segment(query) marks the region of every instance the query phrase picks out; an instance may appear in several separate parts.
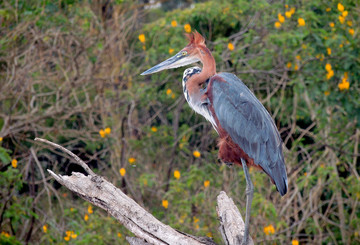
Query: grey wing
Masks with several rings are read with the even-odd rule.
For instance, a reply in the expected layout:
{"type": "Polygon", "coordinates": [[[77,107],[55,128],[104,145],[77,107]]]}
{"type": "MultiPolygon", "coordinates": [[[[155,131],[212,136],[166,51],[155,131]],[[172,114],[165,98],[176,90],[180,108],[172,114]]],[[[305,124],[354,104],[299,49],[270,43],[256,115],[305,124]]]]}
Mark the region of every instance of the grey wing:
{"type": "Polygon", "coordinates": [[[232,139],[247,155],[253,159],[256,164],[260,165],[263,169],[272,179],[281,195],[286,194],[288,186],[286,170],[282,150],[282,141],[275,125],[270,115],[261,103],[240,79],[234,75],[229,73],[216,74],[226,81],[217,80],[215,75],[211,80],[212,94],[212,105],[221,126],[229,134],[232,139]]]}

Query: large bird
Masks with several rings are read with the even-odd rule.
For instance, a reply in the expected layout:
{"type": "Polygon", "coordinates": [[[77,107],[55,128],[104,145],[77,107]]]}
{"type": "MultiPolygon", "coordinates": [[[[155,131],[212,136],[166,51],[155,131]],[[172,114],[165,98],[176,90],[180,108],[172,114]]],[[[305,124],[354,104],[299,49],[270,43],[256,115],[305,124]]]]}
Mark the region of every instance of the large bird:
{"type": "Polygon", "coordinates": [[[246,190],[247,199],[246,204],[245,230],[242,243],[247,245],[249,231],[250,211],[254,188],[249,175],[248,166],[254,167],[263,171],[269,176],[282,196],[286,194],[288,187],[287,177],[282,148],[282,140],[271,116],[262,104],[242,81],[232,73],[216,73],[216,63],[210,51],[205,44],[205,40],[196,30],[193,34],[188,34],[189,44],[174,56],[149,69],[140,75],[147,75],[167,69],[180,67],[200,61],[203,65],[202,69],[198,67],[185,69],[182,82],[185,98],[192,109],[206,118],[212,125],[219,135],[219,148],[218,157],[224,162],[228,164],[234,163],[242,166],[244,171],[247,185],[246,190]]]}

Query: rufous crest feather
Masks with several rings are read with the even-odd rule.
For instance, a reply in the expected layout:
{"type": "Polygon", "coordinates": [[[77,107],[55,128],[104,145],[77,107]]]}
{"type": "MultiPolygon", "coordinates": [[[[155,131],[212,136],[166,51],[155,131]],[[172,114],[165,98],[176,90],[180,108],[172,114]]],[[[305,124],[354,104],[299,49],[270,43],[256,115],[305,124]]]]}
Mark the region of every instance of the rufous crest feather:
{"type": "Polygon", "coordinates": [[[189,42],[188,46],[192,44],[199,45],[205,45],[205,38],[199,33],[195,30],[194,32],[189,34],[185,34],[189,42]]]}

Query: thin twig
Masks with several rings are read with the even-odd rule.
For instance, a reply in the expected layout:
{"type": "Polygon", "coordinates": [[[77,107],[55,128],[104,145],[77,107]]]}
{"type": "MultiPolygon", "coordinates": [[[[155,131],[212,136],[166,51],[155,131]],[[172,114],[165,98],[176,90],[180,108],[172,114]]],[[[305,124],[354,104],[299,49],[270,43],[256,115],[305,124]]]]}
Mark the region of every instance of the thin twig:
{"type": "Polygon", "coordinates": [[[83,161],[76,155],[70,151],[63,147],[57,144],[52,142],[45,139],[40,138],[36,138],[33,140],[38,141],[39,141],[53,146],[60,149],[72,157],[73,157],[76,162],[81,166],[82,166],[87,173],[92,176],[96,176],[96,174],[89,168],[87,164],[83,161]]]}

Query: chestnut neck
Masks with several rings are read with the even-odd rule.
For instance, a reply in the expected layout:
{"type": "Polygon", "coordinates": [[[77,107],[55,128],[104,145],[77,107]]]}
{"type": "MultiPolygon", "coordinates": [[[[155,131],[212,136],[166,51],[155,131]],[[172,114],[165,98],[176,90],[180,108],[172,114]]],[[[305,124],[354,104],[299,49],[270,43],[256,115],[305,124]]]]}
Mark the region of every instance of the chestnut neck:
{"type": "MultiPolygon", "coordinates": [[[[199,47],[200,51],[199,52],[199,58],[202,64],[203,64],[202,71],[198,74],[194,75],[190,78],[188,82],[190,86],[194,89],[199,86],[203,84],[206,80],[216,74],[216,65],[215,60],[210,51],[206,46],[199,47]]],[[[189,91],[190,93],[193,92],[197,92],[197,90],[195,91],[189,91]]]]}

